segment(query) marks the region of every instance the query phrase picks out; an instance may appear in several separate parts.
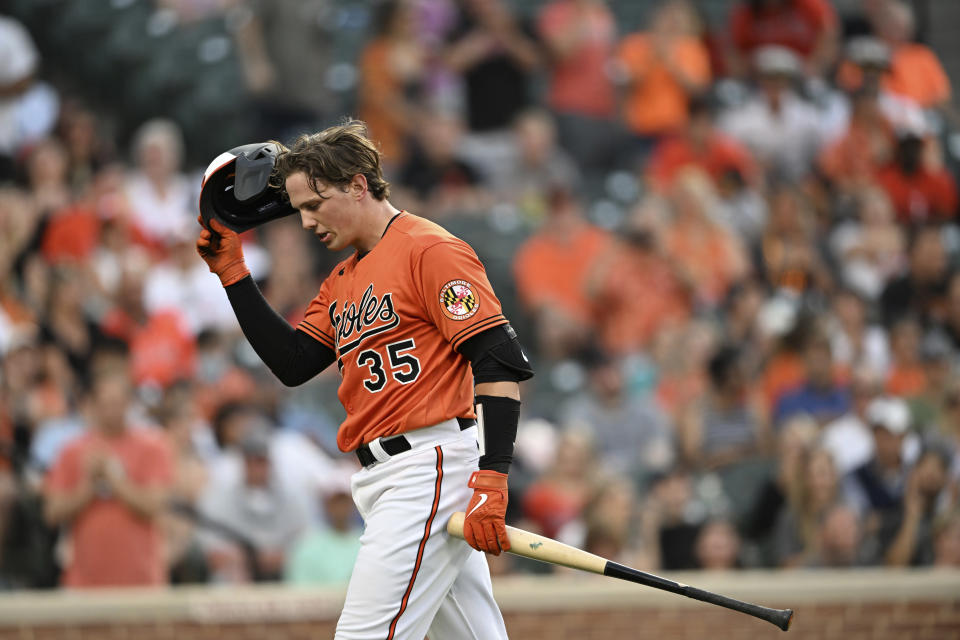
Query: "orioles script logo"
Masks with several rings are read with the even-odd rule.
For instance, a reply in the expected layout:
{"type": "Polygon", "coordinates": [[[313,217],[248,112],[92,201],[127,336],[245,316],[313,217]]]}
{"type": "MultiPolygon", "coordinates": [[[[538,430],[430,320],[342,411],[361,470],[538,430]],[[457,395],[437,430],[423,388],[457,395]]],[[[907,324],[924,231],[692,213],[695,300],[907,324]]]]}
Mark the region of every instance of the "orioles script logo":
{"type": "Polygon", "coordinates": [[[359,303],[344,303],[343,308],[338,311],[338,301],[332,302],[329,307],[330,321],[336,332],[339,353],[341,357],[354,349],[367,338],[398,326],[400,320],[394,308],[391,293],[385,293],[381,299],[373,293],[373,285],[369,284],[359,303]]]}

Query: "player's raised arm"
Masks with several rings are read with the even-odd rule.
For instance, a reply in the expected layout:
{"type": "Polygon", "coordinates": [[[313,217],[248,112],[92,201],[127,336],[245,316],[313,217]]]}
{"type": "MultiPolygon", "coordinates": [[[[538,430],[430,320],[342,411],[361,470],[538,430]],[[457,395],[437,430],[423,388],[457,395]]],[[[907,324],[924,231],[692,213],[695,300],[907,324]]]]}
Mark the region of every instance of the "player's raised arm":
{"type": "Polygon", "coordinates": [[[220,278],[245,336],[260,358],[285,385],[295,386],[305,382],[327,367],[336,359],[332,348],[308,332],[295,329],[270,306],[253,280],[245,263],[238,230],[245,230],[276,218],[297,213],[284,200],[279,190],[268,184],[277,148],[273,143],[240,146],[217,157],[205,172],[200,201],[201,215],[197,218],[202,228],[196,242],[198,252],[213,273],[220,278]]]}

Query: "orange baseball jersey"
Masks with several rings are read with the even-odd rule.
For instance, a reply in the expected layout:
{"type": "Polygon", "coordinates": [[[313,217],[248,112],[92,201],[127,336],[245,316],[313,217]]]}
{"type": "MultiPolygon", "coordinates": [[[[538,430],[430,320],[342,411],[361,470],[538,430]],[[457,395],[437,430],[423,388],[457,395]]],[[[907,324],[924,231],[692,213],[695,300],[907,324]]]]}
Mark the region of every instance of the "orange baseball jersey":
{"type": "Polygon", "coordinates": [[[473,417],[473,378],[469,362],[456,351],[464,341],[487,329],[507,323],[480,261],[470,246],[432,222],[403,211],[394,218],[380,241],[360,259],[356,253],[336,266],[323,283],[318,295],[312,300],[298,328],[335,351],[342,378],[337,394],[348,415],[338,431],[338,447],[346,453],[381,436],[393,435],[458,417],[473,417]]]}

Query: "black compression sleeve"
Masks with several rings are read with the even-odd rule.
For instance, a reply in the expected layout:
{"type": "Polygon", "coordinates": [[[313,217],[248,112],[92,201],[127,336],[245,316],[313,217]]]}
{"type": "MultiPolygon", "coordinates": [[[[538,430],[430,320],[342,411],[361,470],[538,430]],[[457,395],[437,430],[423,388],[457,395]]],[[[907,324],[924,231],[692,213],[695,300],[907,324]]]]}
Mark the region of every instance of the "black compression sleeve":
{"type": "Polygon", "coordinates": [[[261,359],[281,382],[288,386],[297,386],[314,377],[335,360],[335,353],[330,349],[305,333],[295,329],[283,318],[272,309],[251,277],[247,276],[236,283],[224,288],[246,338],[261,359]]]}
{"type": "Polygon", "coordinates": [[[499,396],[479,395],[475,398],[478,421],[478,440],[481,450],[478,469],[491,470],[506,474],[512,462],[513,450],[517,432],[520,409],[520,402],[511,398],[499,396]]]}

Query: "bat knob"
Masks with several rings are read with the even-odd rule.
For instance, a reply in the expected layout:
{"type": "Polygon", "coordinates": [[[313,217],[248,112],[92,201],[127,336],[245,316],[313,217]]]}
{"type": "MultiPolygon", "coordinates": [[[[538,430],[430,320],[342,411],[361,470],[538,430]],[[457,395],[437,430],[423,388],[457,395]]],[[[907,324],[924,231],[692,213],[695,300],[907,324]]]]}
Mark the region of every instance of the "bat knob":
{"type": "Polygon", "coordinates": [[[786,610],[781,610],[780,614],[779,619],[776,623],[778,627],[784,631],[788,631],[791,625],[794,615],[794,611],[791,609],[784,609],[786,610]]]}

